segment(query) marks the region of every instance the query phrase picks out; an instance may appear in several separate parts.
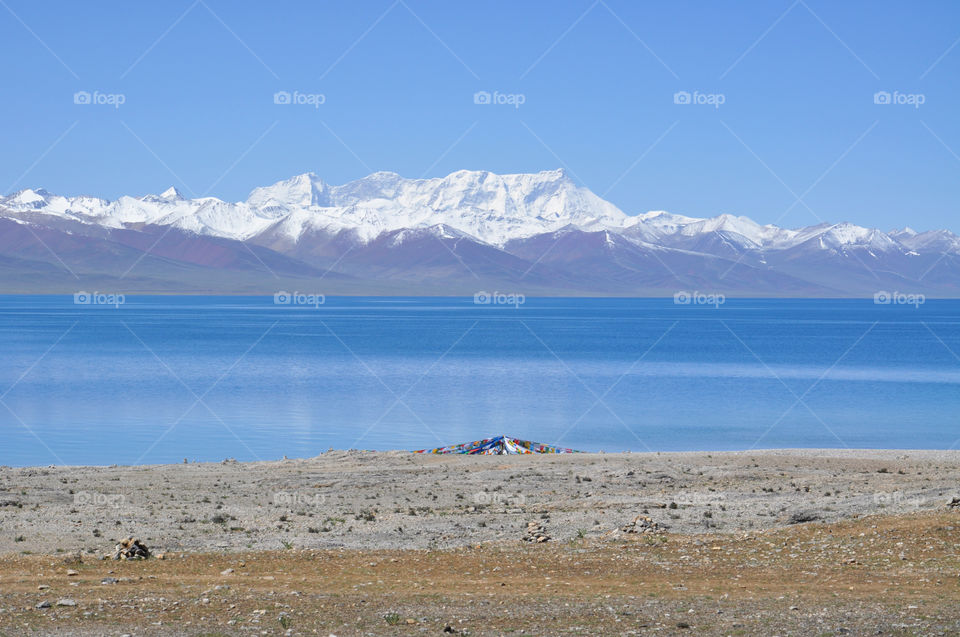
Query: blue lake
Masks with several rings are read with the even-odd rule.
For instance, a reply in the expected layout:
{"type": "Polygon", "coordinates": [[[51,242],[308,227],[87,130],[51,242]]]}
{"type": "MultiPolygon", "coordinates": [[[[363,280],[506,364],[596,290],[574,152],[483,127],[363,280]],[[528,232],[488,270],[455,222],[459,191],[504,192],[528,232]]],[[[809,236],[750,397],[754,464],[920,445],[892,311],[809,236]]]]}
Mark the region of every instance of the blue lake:
{"type": "Polygon", "coordinates": [[[272,297],[127,297],[121,306],[75,305],[69,296],[0,296],[0,465],[149,463],[314,456],[330,448],[418,449],[503,434],[584,450],[717,450],[797,447],[952,448],[960,442],[960,301],[930,300],[921,305],[876,305],[870,300],[729,300],[721,306],[674,305],[673,299],[528,299],[521,306],[475,305],[472,298],[327,298],[321,306],[275,305],[272,297]]]}

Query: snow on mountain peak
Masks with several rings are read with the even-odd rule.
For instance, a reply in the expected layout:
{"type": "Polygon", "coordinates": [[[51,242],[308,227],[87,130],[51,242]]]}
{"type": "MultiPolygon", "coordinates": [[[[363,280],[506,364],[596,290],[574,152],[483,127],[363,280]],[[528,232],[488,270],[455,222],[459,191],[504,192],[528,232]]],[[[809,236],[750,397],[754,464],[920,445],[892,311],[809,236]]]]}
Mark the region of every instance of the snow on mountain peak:
{"type": "Polygon", "coordinates": [[[837,247],[849,245],[865,245],[871,247],[882,248],[889,247],[893,243],[891,239],[878,230],[858,226],[845,222],[833,226],[823,234],[824,241],[831,247],[837,247]]]}
{"type": "MultiPolygon", "coordinates": [[[[439,237],[466,236],[501,248],[509,241],[567,230],[604,231],[644,244],[685,248],[699,243],[701,237],[743,250],[786,249],[809,241],[829,250],[842,250],[848,245],[883,251],[902,245],[942,244],[954,250],[959,238],[905,230],[888,234],[847,223],[818,225],[794,230],[759,224],[748,218],[725,213],[708,219],[656,211],[630,216],[574,181],[563,168],[535,173],[500,174],[479,170],[461,170],[442,177],[407,179],[394,172],[383,171],[340,185],[329,185],[315,174],[307,172],[252,191],[246,201],[231,203],[212,197],[185,199],[176,188],[138,198],[125,196],[113,201],[84,196],[68,198],[29,188],[0,199],[4,216],[16,218],[17,212],[56,216],[82,223],[118,228],[133,224],[168,225],[200,234],[246,240],[268,231],[295,243],[310,233],[348,233],[356,240],[367,243],[386,232],[431,230],[439,237]]],[[[405,233],[396,238],[401,242],[410,234],[405,233]]]]}
{"type": "Polygon", "coordinates": [[[893,229],[888,233],[890,236],[899,237],[899,236],[910,237],[916,236],[919,233],[907,225],[903,229],[893,229]]]}
{"type": "Polygon", "coordinates": [[[12,203],[34,208],[41,207],[46,204],[45,195],[50,194],[42,189],[32,190],[34,189],[25,189],[10,196],[8,200],[12,203]]]}
{"type": "Polygon", "coordinates": [[[172,186],[166,190],[159,195],[160,198],[174,200],[180,200],[184,199],[182,195],[176,187],[172,186]]]}
{"type": "MultiPolygon", "coordinates": [[[[421,179],[405,179],[393,172],[381,172],[338,186],[328,187],[323,200],[301,208],[309,208],[316,213],[314,225],[328,223],[331,216],[337,225],[355,227],[363,238],[369,240],[383,232],[403,228],[429,227],[442,223],[492,244],[501,245],[510,239],[548,232],[571,223],[586,227],[599,224],[623,227],[628,218],[622,211],[583,188],[576,186],[564,171],[549,171],[533,174],[514,174],[500,175],[485,171],[460,170],[444,177],[421,179]]],[[[256,192],[246,203],[261,208],[281,198],[274,192],[256,192]]],[[[285,193],[290,189],[286,181],[269,189],[285,193]]]]}
{"type": "Polygon", "coordinates": [[[298,175],[286,180],[277,182],[270,186],[254,188],[246,202],[250,207],[266,209],[276,208],[288,210],[299,208],[305,208],[325,204],[328,187],[318,176],[311,172],[298,175]]]}

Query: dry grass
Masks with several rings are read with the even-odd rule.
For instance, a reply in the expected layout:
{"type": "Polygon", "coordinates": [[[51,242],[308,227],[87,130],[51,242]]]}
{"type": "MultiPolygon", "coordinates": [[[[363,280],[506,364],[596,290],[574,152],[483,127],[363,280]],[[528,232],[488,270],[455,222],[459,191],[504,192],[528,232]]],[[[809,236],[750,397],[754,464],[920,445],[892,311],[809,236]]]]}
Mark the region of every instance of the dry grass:
{"type": "Polygon", "coordinates": [[[86,561],[67,565],[61,556],[10,556],[0,560],[0,636],[52,631],[61,634],[244,634],[284,634],[438,634],[446,628],[466,634],[641,634],[822,635],[843,633],[899,635],[960,634],[960,514],[951,512],[901,517],[874,517],[833,524],[804,524],[751,535],[618,535],[534,546],[513,542],[441,551],[287,551],[238,554],[186,554],[142,562],[86,561]],[[33,608],[41,600],[55,601],[66,596],[78,602],[75,607],[33,608]],[[105,576],[121,579],[117,584],[100,584],[105,576]]]}

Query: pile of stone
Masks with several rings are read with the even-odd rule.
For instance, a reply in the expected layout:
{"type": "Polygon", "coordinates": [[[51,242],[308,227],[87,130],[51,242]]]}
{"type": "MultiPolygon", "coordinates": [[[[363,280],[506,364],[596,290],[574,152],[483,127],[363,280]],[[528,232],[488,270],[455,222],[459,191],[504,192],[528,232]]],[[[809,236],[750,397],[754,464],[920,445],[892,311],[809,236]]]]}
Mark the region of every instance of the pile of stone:
{"type": "Polygon", "coordinates": [[[960,497],[953,497],[952,499],[947,505],[948,508],[960,508],[960,497]]]}
{"type": "Polygon", "coordinates": [[[538,521],[532,521],[527,523],[527,528],[522,541],[537,543],[543,543],[548,541],[551,539],[547,534],[544,525],[538,521]]]}
{"type": "Polygon", "coordinates": [[[620,530],[624,533],[649,534],[657,534],[665,532],[665,528],[648,516],[638,515],[633,521],[623,526],[620,530]]]}
{"type": "Polygon", "coordinates": [[[147,559],[150,555],[149,549],[137,539],[133,537],[129,537],[120,541],[116,546],[112,559],[119,560],[147,559]]]}

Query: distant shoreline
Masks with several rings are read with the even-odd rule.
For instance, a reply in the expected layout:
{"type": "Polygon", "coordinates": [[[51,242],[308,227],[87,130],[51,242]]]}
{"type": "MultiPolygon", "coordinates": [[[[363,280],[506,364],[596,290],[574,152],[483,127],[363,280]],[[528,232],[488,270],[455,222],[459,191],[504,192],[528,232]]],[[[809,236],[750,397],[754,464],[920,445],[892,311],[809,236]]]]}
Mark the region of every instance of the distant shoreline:
{"type": "MultiPolygon", "coordinates": [[[[811,457],[846,457],[861,459],[889,459],[890,455],[906,454],[915,455],[919,454],[930,455],[944,454],[945,458],[960,458],[960,449],[916,448],[882,448],[818,447],[814,448],[770,448],[719,450],[712,449],[647,451],[587,451],[577,450],[573,453],[547,454],[523,454],[519,457],[548,457],[557,456],[600,457],[655,458],[661,456],[741,456],[746,455],[811,457]]],[[[187,465],[212,467],[227,464],[236,464],[253,466],[292,462],[307,462],[331,456],[347,456],[362,455],[390,457],[409,454],[413,456],[439,458],[504,458],[512,455],[477,455],[453,453],[437,454],[427,452],[421,453],[419,449],[345,449],[333,448],[314,456],[298,456],[257,460],[240,460],[230,457],[219,460],[197,460],[185,458],[185,462],[145,463],[128,464],[122,463],[98,464],[0,465],[0,470],[83,469],[152,468],[156,469],[178,467],[187,465]]]]}

